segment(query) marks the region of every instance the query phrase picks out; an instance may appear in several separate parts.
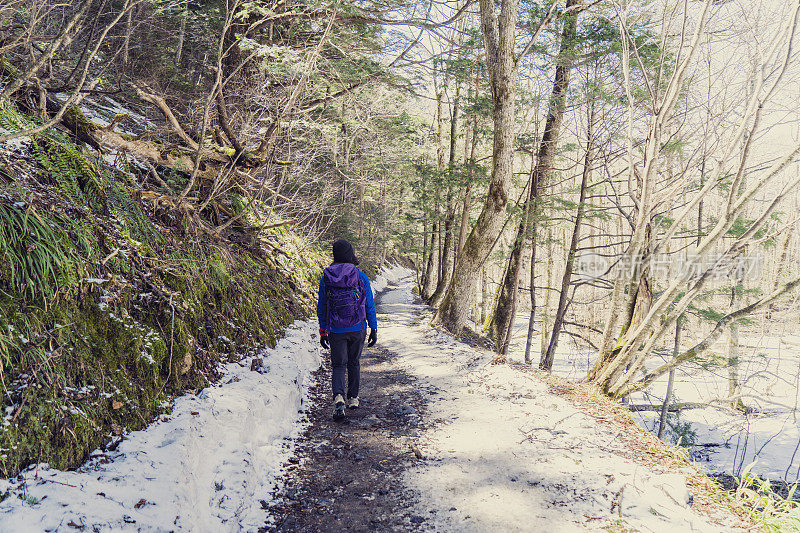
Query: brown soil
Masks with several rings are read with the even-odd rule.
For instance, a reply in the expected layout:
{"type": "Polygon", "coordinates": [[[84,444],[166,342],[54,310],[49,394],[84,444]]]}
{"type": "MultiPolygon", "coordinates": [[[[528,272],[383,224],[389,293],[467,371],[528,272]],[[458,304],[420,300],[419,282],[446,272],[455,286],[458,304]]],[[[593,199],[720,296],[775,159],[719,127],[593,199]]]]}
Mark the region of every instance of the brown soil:
{"type": "Polygon", "coordinates": [[[429,517],[414,514],[409,508],[416,498],[415,494],[403,488],[401,477],[403,471],[416,461],[422,461],[415,443],[424,418],[425,401],[415,385],[415,379],[394,364],[394,355],[379,344],[372,348],[365,348],[362,358],[360,408],[347,411],[347,418],[341,422],[332,420],[333,409],[330,390],[330,371],[329,360],[316,374],[316,384],[312,387],[308,426],[298,441],[295,457],[291,457],[283,493],[276,495],[275,502],[269,509],[271,520],[263,531],[424,531],[429,517]]]}

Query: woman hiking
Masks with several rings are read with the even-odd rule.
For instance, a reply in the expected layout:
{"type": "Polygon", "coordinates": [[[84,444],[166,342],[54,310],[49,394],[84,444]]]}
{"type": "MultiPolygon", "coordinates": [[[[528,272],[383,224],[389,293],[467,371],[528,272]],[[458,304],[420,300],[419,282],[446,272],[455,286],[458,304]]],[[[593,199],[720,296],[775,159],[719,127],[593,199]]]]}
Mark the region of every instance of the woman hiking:
{"type": "Polygon", "coordinates": [[[317,312],[319,324],[320,342],[323,348],[330,349],[332,369],[332,391],[334,399],[334,420],[341,420],[345,415],[345,392],[347,397],[347,408],[354,409],[359,407],[360,359],[366,337],[366,329],[368,324],[370,329],[368,346],[373,346],[377,341],[377,321],[372,290],[368,277],[357,268],[359,262],[350,243],[343,238],[333,243],[333,264],[325,269],[319,286],[317,312]],[[347,387],[345,391],[345,374],[347,374],[347,387]]]}

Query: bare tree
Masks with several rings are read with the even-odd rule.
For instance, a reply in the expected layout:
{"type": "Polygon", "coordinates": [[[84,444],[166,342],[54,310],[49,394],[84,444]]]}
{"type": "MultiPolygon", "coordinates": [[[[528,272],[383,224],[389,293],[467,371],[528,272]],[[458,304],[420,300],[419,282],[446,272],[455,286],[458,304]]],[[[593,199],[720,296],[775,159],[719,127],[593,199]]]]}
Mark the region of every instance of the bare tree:
{"type": "MultiPolygon", "coordinates": [[[[629,170],[631,182],[638,179],[640,184],[635,227],[625,258],[632,264],[660,251],[707,194],[725,178],[730,177],[731,183],[718,219],[697,246],[697,255],[709,254],[714,247],[720,245],[724,236],[756,195],[765,193],[773,186],[800,151],[800,144],[793,146],[773,163],[758,173],[747,187],[741,188],[751,152],[752,144],[761,122],[764,103],[774,95],[792,59],[792,44],[796,31],[800,3],[793,4],[772,45],[763,58],[754,83],[752,95],[745,103],[740,125],[718,153],[716,167],[702,186],[686,201],[661,236],[649,243],[648,223],[656,208],[685,184],[680,180],[660,192],[655,190],[655,172],[663,145],[663,133],[672,113],[689,67],[698,49],[711,4],[707,1],[700,12],[691,38],[680,44],[676,67],[661,93],[656,82],[651,85],[653,106],[640,172],[631,151],[629,170]]],[[[641,269],[616,283],[599,359],[589,376],[612,395],[624,395],[652,381],[654,375],[651,371],[643,380],[635,381],[654,348],[699,294],[719,265],[714,263],[693,280],[687,271],[676,277],[636,324],[616,335],[616,319],[629,304],[642,275],[641,269]],[[613,350],[611,340],[618,337],[613,350]]],[[[723,258],[734,258],[752,239],[799,181],[797,177],[791,179],[769,196],[763,207],[744,233],[723,246],[723,258]]],[[[720,321],[709,338],[713,338],[720,327],[766,304],[794,287],[792,281],[757,302],[730,313],[720,321]]],[[[694,356],[709,345],[704,342],[655,371],[657,376],[694,356]]],[[[624,16],[620,21],[624,31],[624,16]]]]}

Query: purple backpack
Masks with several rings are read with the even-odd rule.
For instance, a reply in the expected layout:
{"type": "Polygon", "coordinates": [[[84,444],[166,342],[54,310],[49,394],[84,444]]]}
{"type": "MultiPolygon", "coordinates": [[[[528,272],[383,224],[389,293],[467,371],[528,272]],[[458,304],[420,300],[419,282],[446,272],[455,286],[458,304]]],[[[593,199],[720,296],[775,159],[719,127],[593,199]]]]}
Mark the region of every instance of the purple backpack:
{"type": "Polygon", "coordinates": [[[366,295],[359,271],[356,266],[350,263],[335,263],[325,269],[323,276],[326,294],[328,328],[344,329],[353,327],[363,323],[366,318],[366,295]]]}

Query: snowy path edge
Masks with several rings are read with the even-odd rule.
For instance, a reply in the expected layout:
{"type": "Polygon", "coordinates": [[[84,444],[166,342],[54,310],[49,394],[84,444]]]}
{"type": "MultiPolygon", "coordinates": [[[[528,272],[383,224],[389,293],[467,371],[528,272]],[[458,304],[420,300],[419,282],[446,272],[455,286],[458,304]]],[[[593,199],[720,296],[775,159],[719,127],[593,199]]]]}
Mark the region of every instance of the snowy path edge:
{"type": "Polygon", "coordinates": [[[417,378],[417,387],[431,399],[426,413],[427,423],[414,441],[423,457],[402,476],[406,491],[415,494],[410,506],[421,529],[444,532],[527,531],[557,532],[622,530],[627,531],[692,531],[715,532],[739,530],[738,518],[719,509],[709,514],[694,511],[687,483],[690,467],[663,468],[646,455],[638,455],[639,448],[628,448],[626,439],[632,428],[603,420],[603,415],[553,393],[545,378],[508,364],[491,364],[496,354],[464,343],[430,325],[431,311],[413,295],[413,280],[410,273],[382,298],[379,320],[383,320],[382,346],[396,354],[395,363],[417,378]]]}
{"type": "MultiPolygon", "coordinates": [[[[186,394],[175,399],[171,414],[161,416],[141,431],[130,432],[114,452],[94,451],[89,461],[75,471],[59,471],[44,463],[31,466],[14,479],[0,481],[0,494],[9,493],[0,504],[0,531],[49,530],[87,526],[95,530],[164,531],[179,530],[256,531],[267,522],[266,504],[281,485],[285,466],[306,423],[300,409],[307,403],[312,374],[322,364],[322,354],[317,342],[317,324],[314,318],[295,321],[276,344],[238,362],[223,364],[224,372],[219,382],[196,395],[186,394]],[[256,356],[264,361],[261,371],[251,371],[250,366],[256,356]]],[[[381,292],[397,274],[399,266],[387,267],[372,283],[375,292],[381,292]]]]}

